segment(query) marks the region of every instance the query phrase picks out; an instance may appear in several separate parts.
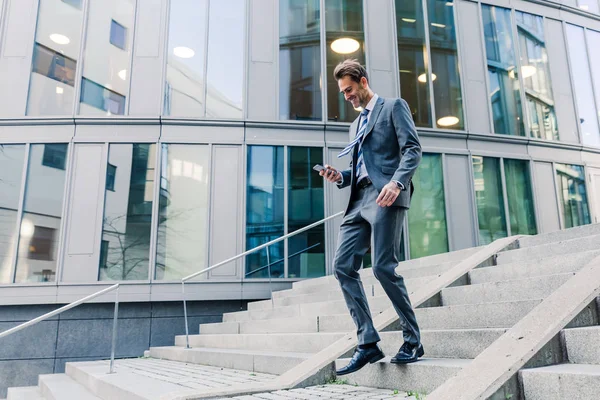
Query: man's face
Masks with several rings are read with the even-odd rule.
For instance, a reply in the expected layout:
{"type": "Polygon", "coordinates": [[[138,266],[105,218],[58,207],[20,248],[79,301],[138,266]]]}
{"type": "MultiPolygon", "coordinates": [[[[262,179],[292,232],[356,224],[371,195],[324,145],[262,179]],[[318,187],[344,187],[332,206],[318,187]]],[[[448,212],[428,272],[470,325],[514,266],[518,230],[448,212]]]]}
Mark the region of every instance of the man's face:
{"type": "Polygon", "coordinates": [[[361,83],[354,82],[348,75],[338,80],[338,83],[340,91],[344,96],[346,101],[350,102],[354,108],[362,107],[366,106],[369,92],[368,89],[368,84],[365,77],[361,78],[361,83]]]}

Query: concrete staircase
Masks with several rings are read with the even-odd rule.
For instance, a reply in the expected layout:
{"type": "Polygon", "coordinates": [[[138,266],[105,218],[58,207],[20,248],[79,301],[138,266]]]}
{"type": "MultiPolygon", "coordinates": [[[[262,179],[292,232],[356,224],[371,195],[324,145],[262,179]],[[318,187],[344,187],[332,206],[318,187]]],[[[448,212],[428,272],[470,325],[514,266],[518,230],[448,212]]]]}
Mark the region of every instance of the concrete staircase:
{"type": "MultiPolygon", "coordinates": [[[[148,359],[117,360],[117,374],[106,375],[107,362],[68,363],[65,374],[40,376],[38,387],[9,389],[8,400],[69,399],[158,399],[162,396],[184,395],[194,389],[246,382],[266,382],[287,371],[355,329],[335,277],[329,276],[294,283],[292,289],[273,293],[273,299],[250,303],[246,311],[225,314],[221,323],[199,325],[199,334],[189,336],[190,349],[185,349],[185,336],[175,337],[175,346],[150,348],[148,359]]],[[[403,366],[390,364],[389,360],[402,344],[401,326],[391,326],[381,334],[381,346],[388,357],[344,378],[349,384],[407,392],[429,393],[454,375],[587,263],[600,254],[600,225],[590,225],[567,230],[519,239],[519,248],[498,253],[492,265],[476,268],[416,310],[426,356],[418,362],[403,366]]],[[[600,327],[598,323],[598,301],[583,310],[559,335],[541,351],[498,392],[498,399],[513,395],[512,400],[600,399],[600,327]]],[[[475,248],[399,263],[397,273],[403,276],[409,290],[415,290],[481,249],[475,248]]],[[[370,269],[360,272],[373,315],[377,314],[392,306],[370,269]]],[[[338,368],[348,363],[350,352],[335,362],[338,368]]]]}

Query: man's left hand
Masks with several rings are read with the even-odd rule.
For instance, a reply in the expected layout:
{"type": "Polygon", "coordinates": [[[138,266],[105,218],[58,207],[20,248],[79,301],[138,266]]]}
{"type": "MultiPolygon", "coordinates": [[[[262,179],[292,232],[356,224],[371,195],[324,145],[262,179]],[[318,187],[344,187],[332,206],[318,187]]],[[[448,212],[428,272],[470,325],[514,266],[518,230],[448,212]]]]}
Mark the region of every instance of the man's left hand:
{"type": "Polygon", "coordinates": [[[401,190],[394,182],[390,182],[384,186],[379,195],[376,201],[377,204],[382,207],[386,207],[391,206],[399,195],[401,190]]]}

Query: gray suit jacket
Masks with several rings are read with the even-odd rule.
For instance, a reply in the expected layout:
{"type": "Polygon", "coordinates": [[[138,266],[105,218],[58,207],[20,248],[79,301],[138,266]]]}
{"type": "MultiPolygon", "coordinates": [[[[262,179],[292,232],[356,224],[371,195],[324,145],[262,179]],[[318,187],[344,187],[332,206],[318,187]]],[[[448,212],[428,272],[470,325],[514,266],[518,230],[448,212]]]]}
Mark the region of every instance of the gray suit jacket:
{"type": "MultiPolygon", "coordinates": [[[[374,187],[379,191],[392,180],[401,182],[405,188],[394,202],[394,206],[409,208],[413,175],[420,162],[422,153],[419,139],[408,104],[402,99],[385,99],[380,97],[376,102],[369,119],[362,145],[364,163],[374,187]]],[[[342,171],[343,181],[337,187],[344,188],[351,184],[351,202],[357,191],[356,184],[355,168],[357,156],[358,146],[355,146],[349,169],[342,171]]],[[[359,119],[357,118],[350,127],[350,140],[353,140],[357,132],[359,119]]]]}

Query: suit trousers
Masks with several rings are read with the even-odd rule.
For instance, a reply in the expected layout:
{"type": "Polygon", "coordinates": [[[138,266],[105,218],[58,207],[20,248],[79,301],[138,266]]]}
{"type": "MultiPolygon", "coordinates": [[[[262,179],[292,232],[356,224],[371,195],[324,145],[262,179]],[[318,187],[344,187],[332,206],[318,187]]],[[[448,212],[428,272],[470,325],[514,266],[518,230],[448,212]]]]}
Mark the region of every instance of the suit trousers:
{"type": "Polygon", "coordinates": [[[359,272],[363,258],[372,242],[372,266],[374,275],[382,286],[399,316],[405,342],[415,345],[420,343],[420,331],[410,301],[403,277],[396,274],[395,269],[398,266],[403,223],[407,209],[399,207],[381,207],[376,204],[378,193],[372,184],[357,191],[349,206],[340,228],[338,245],[334,260],[334,273],[341,287],[348,308],[357,328],[358,344],[366,344],[380,341],[379,334],[375,329],[359,272]]]}

